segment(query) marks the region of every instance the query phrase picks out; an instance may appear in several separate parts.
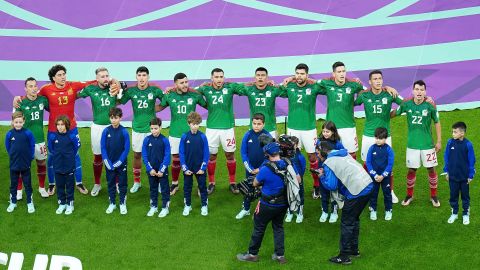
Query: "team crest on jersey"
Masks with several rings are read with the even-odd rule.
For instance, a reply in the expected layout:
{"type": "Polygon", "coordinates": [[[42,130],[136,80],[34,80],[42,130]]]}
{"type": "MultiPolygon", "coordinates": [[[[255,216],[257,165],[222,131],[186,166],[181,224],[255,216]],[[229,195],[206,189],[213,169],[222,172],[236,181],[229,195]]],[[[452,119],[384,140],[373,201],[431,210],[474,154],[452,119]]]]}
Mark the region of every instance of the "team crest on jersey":
{"type": "Polygon", "coordinates": [[[345,90],[347,94],[350,94],[351,92],[351,88],[349,87],[348,86],[345,90]]]}
{"type": "Polygon", "coordinates": [[[151,100],[153,99],[153,93],[149,93],[148,95],[148,99],[151,100]]]}
{"type": "Polygon", "coordinates": [[[224,88],[222,90],[223,94],[228,94],[228,89],[224,88]]]}
{"type": "Polygon", "coordinates": [[[311,95],[311,90],[312,89],[308,88],[306,90],[306,95],[311,95]]]}
{"type": "Polygon", "coordinates": [[[271,97],[271,92],[270,91],[266,91],[266,97],[271,97]]]}
{"type": "Polygon", "coordinates": [[[39,104],[39,109],[42,110],[44,109],[44,104],[39,104]]]}
{"type": "Polygon", "coordinates": [[[73,94],[73,90],[71,89],[70,88],[67,92],[68,95],[72,95],[73,94]]]}
{"type": "Polygon", "coordinates": [[[387,98],[385,97],[383,98],[382,99],[382,104],[385,104],[385,106],[388,102],[387,98]]]}
{"type": "Polygon", "coordinates": [[[193,102],[192,98],[188,98],[187,100],[187,104],[190,105],[194,104],[193,103],[193,102]]]}
{"type": "Polygon", "coordinates": [[[423,111],[422,109],[422,116],[427,116],[428,114],[428,110],[424,109],[423,111]]]}

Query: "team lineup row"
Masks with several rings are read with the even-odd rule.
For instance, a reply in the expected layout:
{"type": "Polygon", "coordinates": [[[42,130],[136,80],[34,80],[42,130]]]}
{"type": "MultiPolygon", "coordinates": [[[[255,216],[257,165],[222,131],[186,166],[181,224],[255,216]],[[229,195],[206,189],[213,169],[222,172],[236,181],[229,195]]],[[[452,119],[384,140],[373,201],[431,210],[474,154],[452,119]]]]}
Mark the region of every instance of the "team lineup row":
{"type": "MultiPolygon", "coordinates": [[[[138,68],[136,74],[137,84],[124,90],[119,87],[118,81],[110,79],[108,71],[103,67],[96,70],[96,80],[85,83],[66,81],[66,68],[57,64],[49,72],[50,84],[43,86],[37,94],[36,80],[32,79],[25,82],[26,96],[15,99],[14,103],[26,116],[26,127],[34,134],[36,145],[35,158],[37,162],[41,196],[53,195],[55,188],[53,166],[48,158],[49,187],[45,191],[45,161],[47,154],[42,126],[43,110],[49,108],[49,133],[57,131],[54,122],[58,115],[67,115],[71,121],[71,132],[77,133],[74,112],[75,99],[91,97],[94,121],[91,129],[95,184],[91,193],[95,197],[101,189],[100,180],[103,164],[100,142],[102,132],[110,123],[109,111],[119,103],[124,104],[131,100],[134,116],[132,126],[132,147],[134,154],[133,170],[134,182],[130,192],[134,193],[141,187],[140,175],[143,139],[150,134],[150,121],[158,111],[170,106],[171,122],[169,141],[172,157],[170,194],[175,194],[178,189],[178,178],[181,169],[179,151],[181,136],[188,131],[187,115],[195,109],[197,104],[206,108],[208,112],[206,136],[209,148],[209,157],[206,167],[209,182],[207,190],[210,195],[215,189],[215,177],[216,157],[220,143],[225,151],[231,191],[237,195],[238,190],[235,184],[236,162],[234,158],[236,142],[233,130],[233,94],[248,96],[251,116],[261,112],[265,117],[265,129],[276,138],[275,107],[275,98],[288,98],[289,109],[287,133],[298,138],[299,144],[307,152],[310,168],[316,169],[320,166],[314,149],[317,138],[315,112],[317,95],[327,95],[327,121],[332,121],[336,126],[343,145],[354,158],[358,147],[353,111],[353,105],[365,104],[366,123],[362,141],[362,160],[366,160],[369,147],[375,143],[374,131],[378,127],[385,127],[389,133],[392,102],[401,104],[396,114],[406,113],[409,127],[409,135],[407,149],[407,166],[409,170],[407,177],[407,195],[402,204],[407,205],[412,201],[416,170],[422,163],[428,169],[433,206],[440,206],[436,195],[437,177],[434,168],[437,164],[436,153],[441,147],[440,125],[436,108],[426,97],[426,84],[422,81],[415,82],[413,89],[413,99],[402,101],[394,89],[383,86],[383,77],[381,71],[374,71],[369,76],[370,89],[365,89],[359,80],[348,80],[344,63],[336,62],[332,67],[332,78],[316,81],[308,78],[308,66],[301,64],[297,65],[294,76],[286,79],[283,85],[277,86],[269,83],[267,69],[259,68],[255,71],[255,82],[251,84],[224,83],[224,73],[220,68],[211,71],[212,82],[193,89],[189,88],[187,75],[180,73],[174,77],[175,87],[166,93],[149,83],[149,70],[145,67],[138,68]],[[433,143],[431,128],[432,119],[435,124],[437,143],[433,143]]],[[[82,182],[81,163],[77,154],[75,176],[78,188],[83,194],[88,192],[82,182]]],[[[313,174],[314,198],[320,197],[321,187],[317,176],[313,174]]],[[[248,174],[258,172],[258,168],[251,168],[248,160],[243,160],[248,174]]],[[[237,217],[248,214],[249,210],[244,207],[237,217]]],[[[386,141],[391,144],[389,136],[386,141]]],[[[396,197],[392,190],[394,202],[396,197]]]]}

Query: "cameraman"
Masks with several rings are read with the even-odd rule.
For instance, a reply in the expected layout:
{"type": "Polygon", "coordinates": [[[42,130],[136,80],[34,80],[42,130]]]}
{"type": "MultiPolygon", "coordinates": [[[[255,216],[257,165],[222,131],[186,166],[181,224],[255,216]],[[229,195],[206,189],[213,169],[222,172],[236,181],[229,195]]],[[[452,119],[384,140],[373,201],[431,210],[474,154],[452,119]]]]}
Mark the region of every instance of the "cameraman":
{"type": "MultiPolygon", "coordinates": [[[[274,237],[274,253],[271,258],[283,264],[287,262],[284,256],[284,236],[283,219],[287,210],[288,204],[286,193],[286,188],[283,179],[272,171],[268,166],[262,166],[253,183],[253,186],[262,186],[262,193],[261,198],[256,208],[254,218],[254,228],[249,246],[248,252],[236,255],[238,260],[243,261],[258,262],[258,254],[267,225],[271,220],[274,237]]],[[[264,146],[263,150],[270,162],[274,163],[279,169],[286,169],[287,163],[281,159],[279,154],[280,150],[278,143],[273,142],[264,146]]],[[[299,179],[298,172],[296,177],[299,179]]]]}

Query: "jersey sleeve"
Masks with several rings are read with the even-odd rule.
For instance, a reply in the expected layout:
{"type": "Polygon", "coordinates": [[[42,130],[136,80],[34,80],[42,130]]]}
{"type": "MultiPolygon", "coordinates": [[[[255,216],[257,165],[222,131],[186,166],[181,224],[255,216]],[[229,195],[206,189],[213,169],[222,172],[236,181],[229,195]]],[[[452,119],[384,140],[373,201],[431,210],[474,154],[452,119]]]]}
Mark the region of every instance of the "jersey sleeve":
{"type": "Polygon", "coordinates": [[[403,101],[403,96],[402,98],[399,94],[397,97],[393,99],[393,102],[399,105],[401,105],[403,101]]]}
{"type": "Polygon", "coordinates": [[[164,94],[162,89],[158,87],[155,87],[154,96],[160,100],[161,101],[164,95],[164,94]]]}
{"type": "Polygon", "coordinates": [[[171,151],[171,149],[169,141],[166,137],[163,137],[164,147],[164,157],[163,161],[159,170],[162,174],[163,173],[167,170],[169,165],[170,165],[171,151]]]}
{"type": "Polygon", "coordinates": [[[186,134],[182,135],[179,146],[179,155],[181,167],[184,172],[189,170],[186,164],[185,157],[185,142],[186,134]]]}
{"type": "Polygon", "coordinates": [[[34,136],[32,132],[28,130],[26,130],[26,134],[29,140],[31,156],[32,161],[35,157],[35,140],[34,136]]]}
{"type": "Polygon", "coordinates": [[[267,167],[266,166],[262,167],[259,171],[259,172],[255,177],[256,181],[261,185],[263,185],[265,181],[267,172],[269,172],[266,170],[271,170],[267,167]]]}
{"type": "Polygon", "coordinates": [[[113,166],[111,161],[109,160],[106,148],[106,143],[107,129],[105,128],[102,133],[100,144],[101,144],[101,153],[103,162],[106,168],[106,169],[111,170],[113,166]]]}
{"type": "Polygon", "coordinates": [[[279,86],[278,89],[278,93],[277,91],[278,95],[276,96],[284,98],[288,96],[288,90],[287,86],[279,86]]]}
{"type": "Polygon", "coordinates": [[[97,83],[96,79],[91,81],[83,82],[70,82],[70,84],[73,90],[77,92],[81,91],[83,89],[89,85],[91,85],[97,83]]]}
{"type": "Polygon", "coordinates": [[[83,88],[81,91],[80,90],[77,94],[77,98],[85,98],[89,96],[90,96],[90,89],[92,88],[88,87],[83,88]]]}
{"type": "Polygon", "coordinates": [[[323,95],[326,95],[327,93],[327,89],[326,85],[325,80],[317,80],[317,82],[315,83],[317,90],[316,88],[317,94],[323,95]]]}
{"type": "Polygon", "coordinates": [[[11,138],[11,131],[8,131],[5,138],[5,146],[8,154],[9,153],[10,155],[10,150],[11,144],[10,142],[11,138]]]}
{"type": "Polygon", "coordinates": [[[373,168],[372,164],[373,150],[374,146],[372,145],[369,149],[367,154],[366,161],[366,165],[368,172],[371,176],[375,176],[377,173],[373,168]]]}
{"type": "Polygon", "coordinates": [[[195,93],[197,100],[197,104],[199,104],[201,106],[205,108],[207,105],[207,104],[203,96],[204,95],[196,94],[195,93]]]}
{"type": "Polygon", "coordinates": [[[232,89],[234,94],[239,95],[244,95],[244,91],[245,92],[247,87],[244,84],[240,83],[230,83],[231,89],[232,89]]]}
{"type": "Polygon", "coordinates": [[[126,91],[124,91],[122,96],[119,100],[118,102],[121,104],[126,104],[130,98],[130,96],[128,88],[127,87],[126,91]]]}
{"type": "Polygon", "coordinates": [[[150,164],[148,157],[148,152],[147,150],[150,138],[150,136],[148,136],[143,140],[142,149],[142,159],[144,164],[146,168],[146,172],[148,176],[150,172],[153,169],[150,164]]]}
{"type": "Polygon", "coordinates": [[[53,143],[55,139],[56,136],[55,133],[51,133],[49,132],[47,136],[47,140],[48,150],[50,154],[53,154],[55,150],[54,147],[54,143],[53,143]]]}
{"type": "Polygon", "coordinates": [[[320,177],[320,180],[323,186],[328,190],[333,191],[338,189],[338,179],[334,173],[328,166],[324,166],[324,173],[322,177],[320,177]]]}
{"type": "Polygon", "coordinates": [[[75,153],[77,154],[77,153],[79,149],[80,142],[78,137],[76,137],[78,136],[72,133],[70,133],[69,136],[70,139],[73,144],[73,148],[75,153]]]}
{"type": "Polygon", "coordinates": [[[401,103],[399,107],[397,109],[395,115],[398,115],[396,116],[400,115],[406,111],[405,107],[406,107],[405,103],[403,103],[405,102],[401,103]]]}
{"type": "Polygon", "coordinates": [[[241,154],[242,160],[246,170],[247,170],[250,174],[253,170],[248,157],[248,150],[247,152],[248,146],[248,139],[250,132],[247,132],[244,136],[242,140],[241,147],[241,154]]]}
{"type": "Polygon", "coordinates": [[[306,160],[304,156],[300,153],[299,155],[298,153],[298,159],[300,164],[299,173],[302,176],[302,178],[305,173],[306,169],[306,160]]]}
{"type": "Polygon", "coordinates": [[[431,109],[432,121],[433,119],[434,123],[438,123],[439,121],[439,114],[436,107],[437,106],[431,105],[431,109]]]}
{"type": "Polygon", "coordinates": [[[166,94],[162,97],[161,101],[160,106],[165,107],[169,106],[168,98],[168,94],[166,94]]]}
{"type": "Polygon", "coordinates": [[[202,132],[201,137],[203,141],[203,161],[201,165],[201,170],[205,171],[209,160],[209,150],[208,141],[205,134],[204,135],[202,132]]]}
{"type": "Polygon", "coordinates": [[[356,98],[354,102],[354,105],[357,106],[363,104],[364,100],[363,101],[364,94],[362,93],[360,93],[356,98]]]}
{"type": "Polygon", "coordinates": [[[467,148],[468,154],[467,152],[469,170],[468,175],[469,179],[473,179],[473,178],[475,174],[475,161],[476,163],[475,155],[472,143],[469,140],[467,143],[467,148]]]}
{"type": "Polygon", "coordinates": [[[388,157],[388,162],[386,167],[383,173],[381,174],[385,177],[387,177],[391,175],[394,162],[394,152],[393,150],[389,145],[387,149],[388,157]]]}
{"type": "Polygon", "coordinates": [[[447,173],[448,175],[449,171],[448,169],[449,167],[449,161],[450,149],[452,141],[452,139],[449,139],[446,145],[444,153],[444,165],[443,172],[447,173]]]}
{"type": "Polygon", "coordinates": [[[121,161],[123,165],[127,160],[128,155],[130,148],[130,138],[128,132],[124,127],[122,130],[122,132],[124,140],[124,149],[120,157],[119,156],[119,161],[121,161]]]}

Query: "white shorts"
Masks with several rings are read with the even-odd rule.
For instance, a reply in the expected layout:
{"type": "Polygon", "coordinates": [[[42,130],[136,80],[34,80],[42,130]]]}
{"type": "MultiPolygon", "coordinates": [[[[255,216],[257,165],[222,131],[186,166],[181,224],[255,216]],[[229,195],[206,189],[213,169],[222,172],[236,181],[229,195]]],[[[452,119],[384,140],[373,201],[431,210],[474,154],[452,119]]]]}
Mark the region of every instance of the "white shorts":
{"type": "Polygon", "coordinates": [[[351,128],[344,128],[338,129],[338,134],[340,135],[341,141],[343,145],[348,152],[351,153],[357,152],[358,148],[358,141],[355,127],[351,128]]]}
{"type": "Polygon", "coordinates": [[[35,152],[34,156],[36,160],[43,160],[47,159],[48,153],[47,148],[45,144],[45,142],[41,142],[43,143],[39,143],[35,144],[35,152]]]}
{"type": "Polygon", "coordinates": [[[133,152],[140,153],[142,152],[143,142],[144,138],[150,135],[152,133],[138,133],[132,130],[132,148],[133,152]]]}
{"type": "Polygon", "coordinates": [[[220,143],[221,143],[222,147],[225,152],[234,152],[236,149],[236,143],[235,136],[233,128],[227,129],[212,129],[206,128],[206,136],[208,141],[210,154],[217,154],[220,143]]]}
{"type": "Polygon", "coordinates": [[[416,169],[420,167],[420,161],[422,162],[423,166],[427,168],[434,167],[438,165],[437,155],[435,150],[434,148],[430,149],[424,150],[413,149],[407,148],[406,155],[406,164],[407,168],[412,168],[416,169]]]}
{"type": "Polygon", "coordinates": [[[287,131],[287,135],[294,136],[298,138],[299,140],[299,146],[297,146],[301,149],[303,147],[307,153],[312,154],[310,153],[315,153],[315,148],[317,140],[317,131],[316,129],[308,130],[296,130],[288,128],[287,131]]]}
{"type": "Polygon", "coordinates": [[[110,125],[98,125],[93,123],[91,127],[91,145],[92,151],[94,155],[101,155],[101,137],[104,129],[110,125]]]}
{"type": "MultiPolygon", "coordinates": [[[[375,141],[375,137],[372,137],[364,135],[362,137],[362,142],[361,157],[363,161],[366,161],[366,159],[368,152],[369,148],[376,143],[375,141]]],[[[393,147],[391,137],[387,137],[386,142],[390,147],[393,147]]]]}
{"type": "Polygon", "coordinates": [[[276,130],[273,131],[269,132],[271,136],[275,139],[277,139],[276,135],[277,136],[276,130]]]}
{"type": "Polygon", "coordinates": [[[181,139],[182,138],[180,138],[169,136],[169,141],[171,148],[171,154],[179,154],[179,147],[181,139]]]}

